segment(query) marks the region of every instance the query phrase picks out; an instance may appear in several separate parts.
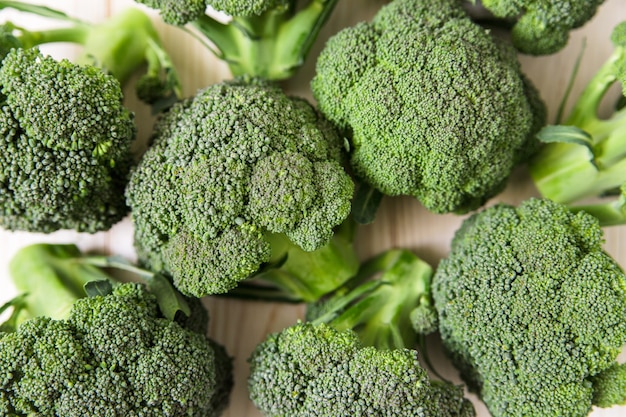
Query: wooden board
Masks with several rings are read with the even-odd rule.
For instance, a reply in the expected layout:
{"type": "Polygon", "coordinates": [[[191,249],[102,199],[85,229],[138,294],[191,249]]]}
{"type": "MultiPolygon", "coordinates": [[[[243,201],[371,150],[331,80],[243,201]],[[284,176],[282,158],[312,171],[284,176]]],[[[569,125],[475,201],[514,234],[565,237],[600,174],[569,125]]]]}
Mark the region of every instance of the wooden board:
{"type": "MultiPolygon", "coordinates": [[[[235,358],[236,385],[225,417],[257,417],[261,415],[247,399],[246,379],[248,374],[247,358],[255,345],[262,340],[268,332],[276,331],[295,322],[303,313],[303,307],[206,298],[212,319],[209,334],[224,345],[235,358]]],[[[447,253],[452,236],[464,217],[452,215],[435,215],[428,212],[415,200],[410,198],[386,198],[374,223],[358,230],[357,247],[360,257],[365,258],[391,247],[408,247],[434,265],[447,253]]],[[[566,87],[570,72],[579,53],[584,38],[588,44],[573,92],[574,97],[611,52],[609,37],[611,29],[619,22],[626,19],[626,0],[607,0],[594,19],[582,29],[575,31],[567,48],[558,54],[544,58],[521,57],[523,68],[539,88],[550,110],[551,121],[566,87]]],[[[47,235],[0,231],[0,304],[13,296],[15,292],[9,280],[7,269],[8,261],[21,246],[36,242],[74,242],[84,250],[121,255],[131,259],[135,258],[132,243],[132,228],[127,218],[108,232],[91,235],[64,231],[47,235]]],[[[165,45],[169,50],[184,81],[184,95],[191,95],[199,88],[229,77],[229,73],[224,64],[218,61],[197,41],[180,29],[164,25],[154,18],[165,45]]],[[[328,37],[342,28],[372,17],[385,0],[342,0],[321,34],[309,60],[294,79],[283,84],[287,91],[310,99],[309,82],[314,72],[314,60],[328,37]]],[[[30,2],[49,5],[78,17],[97,22],[127,7],[137,6],[132,0],[40,0],[30,2]]],[[[519,169],[512,178],[506,191],[491,202],[502,201],[516,204],[536,193],[524,169],[519,169]]],[[[626,267],[626,226],[607,228],[605,249],[626,267]]],[[[127,104],[136,112],[140,141],[146,142],[153,120],[148,109],[135,99],[132,91],[127,91],[127,104]]],[[[442,355],[437,341],[433,339],[431,343],[435,364],[444,376],[458,380],[457,374],[442,355]]],[[[48,23],[45,19],[26,18],[20,14],[4,11],[0,15],[0,22],[11,19],[29,28],[45,27],[48,23]]],[[[59,58],[73,56],[78,51],[76,47],[46,46],[42,50],[59,58]]],[[[616,417],[626,415],[626,406],[603,410],[595,409],[591,416],[616,417]]],[[[479,417],[489,417],[488,410],[472,395],[479,417]]],[[[608,112],[608,100],[603,111],[608,112]]]]}

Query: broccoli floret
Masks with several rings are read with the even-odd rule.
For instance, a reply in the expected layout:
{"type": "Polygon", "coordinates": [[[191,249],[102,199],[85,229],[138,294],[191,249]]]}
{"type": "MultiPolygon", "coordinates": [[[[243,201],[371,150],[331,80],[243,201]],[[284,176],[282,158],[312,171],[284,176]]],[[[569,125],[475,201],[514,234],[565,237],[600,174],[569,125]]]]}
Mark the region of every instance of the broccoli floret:
{"type": "Polygon", "coordinates": [[[511,34],[513,44],[520,52],[536,55],[552,54],[563,48],[568,40],[570,31],[583,25],[594,16],[598,7],[602,4],[604,0],[491,0],[482,0],[482,5],[497,17],[514,21],[511,34]]]}
{"type": "Polygon", "coordinates": [[[151,270],[165,270],[172,274],[177,288],[186,294],[197,296],[228,291],[269,263],[314,267],[313,271],[291,269],[292,275],[307,274],[316,281],[308,283],[293,276],[293,288],[298,298],[314,299],[331,290],[353,275],[357,260],[349,240],[333,239],[333,229],[348,217],[353,190],[352,181],[342,168],[342,141],[327,121],[302,99],[287,97],[279,88],[263,82],[246,82],[238,80],[214,85],[202,90],[193,98],[175,105],[157,121],[152,145],[132,175],[126,193],[135,227],[135,242],[140,257],[151,270]],[[332,286],[319,288],[326,276],[332,286]]]}
{"type": "Polygon", "coordinates": [[[535,129],[543,124],[545,109],[534,89],[522,74],[514,50],[492,38],[488,32],[470,21],[457,0],[397,0],[379,10],[372,23],[362,23],[343,30],[329,40],[319,57],[311,87],[321,111],[351,138],[351,165],[359,179],[386,195],[410,195],[416,197],[430,210],[437,213],[454,212],[461,213],[477,208],[502,189],[513,167],[529,154],[528,146],[533,146],[535,129]]]}
{"type": "MultiPolygon", "coordinates": [[[[112,278],[94,265],[99,260],[83,257],[75,246],[38,244],[22,248],[10,263],[11,275],[18,289],[27,293],[25,299],[15,305],[25,309],[20,314],[17,328],[10,332],[6,326],[0,334],[0,415],[83,416],[88,415],[111,416],[218,416],[226,406],[232,385],[232,362],[223,347],[206,337],[206,311],[202,311],[199,318],[180,321],[165,317],[160,294],[151,292],[154,286],[139,283],[111,284],[105,294],[88,296],[89,289],[84,284],[96,282],[112,282],[112,278]]],[[[198,312],[200,307],[196,303],[193,312],[198,312]]]]}
{"type": "Polygon", "coordinates": [[[362,345],[355,333],[349,330],[342,332],[324,324],[299,323],[267,337],[265,341],[258,345],[249,360],[251,368],[248,384],[252,401],[268,417],[288,416],[292,417],[317,416],[420,416],[470,417],[476,415],[471,403],[463,398],[462,388],[439,382],[431,382],[418,361],[416,351],[408,349],[382,350],[362,345]]]}
{"type": "Polygon", "coordinates": [[[321,29],[331,13],[338,0],[311,0],[305,1],[283,0],[137,0],[135,1],[159,10],[164,21],[170,24],[181,26],[188,24],[198,31],[207,41],[216,56],[228,64],[233,75],[257,77],[273,80],[281,80],[291,77],[303,63],[321,29]],[[207,6],[222,12],[231,17],[225,24],[206,13],[207,6]]]}
{"type": "Polygon", "coordinates": [[[74,62],[83,65],[95,66],[114,76],[123,86],[138,69],[145,68],[144,72],[135,86],[139,98],[159,109],[182,95],[180,80],[169,56],[162,47],[159,37],[149,17],[139,9],[129,8],[100,23],[95,24],[71,17],[62,12],[47,7],[14,1],[0,1],[0,9],[11,8],[19,11],[49,18],[64,24],[63,27],[38,31],[32,31],[9,22],[3,25],[0,54],[6,46],[30,48],[49,43],[62,42],[78,44],[82,46],[82,52],[74,62]]]}
{"type": "Polygon", "coordinates": [[[613,394],[624,386],[620,373],[597,377],[616,364],[616,359],[626,342],[626,277],[618,265],[602,248],[602,231],[594,217],[582,212],[574,215],[564,206],[549,200],[531,199],[516,207],[500,204],[469,217],[455,235],[449,256],[441,262],[433,280],[433,296],[439,316],[439,328],[444,346],[470,388],[480,395],[494,417],[529,416],[586,416],[594,403],[605,406],[613,400],[603,401],[593,399],[620,398],[613,394]]]}
{"type": "Polygon", "coordinates": [[[130,148],[135,136],[135,126],[132,113],[123,106],[120,84],[116,79],[91,66],[80,66],[65,60],[59,61],[43,56],[35,49],[13,49],[5,58],[0,69],[0,133],[2,138],[0,156],[0,226],[12,230],[23,230],[49,233],[61,229],[74,229],[91,233],[109,228],[124,217],[128,210],[123,195],[132,162],[130,148]]]}
{"type": "MultiPolygon", "coordinates": [[[[541,149],[530,161],[530,173],[539,192],[545,197],[558,202],[572,205],[582,200],[611,193],[626,183],[624,172],[626,160],[623,156],[626,151],[626,108],[616,109],[608,118],[599,118],[598,113],[600,104],[611,86],[617,83],[621,85],[626,96],[626,21],[615,26],[611,37],[614,47],[612,54],[587,84],[568,116],[563,123],[544,127],[538,134],[539,139],[545,143],[541,149]]],[[[589,207],[599,218],[603,225],[624,223],[624,217],[615,215],[621,204],[618,200],[603,207],[589,207]]]]}

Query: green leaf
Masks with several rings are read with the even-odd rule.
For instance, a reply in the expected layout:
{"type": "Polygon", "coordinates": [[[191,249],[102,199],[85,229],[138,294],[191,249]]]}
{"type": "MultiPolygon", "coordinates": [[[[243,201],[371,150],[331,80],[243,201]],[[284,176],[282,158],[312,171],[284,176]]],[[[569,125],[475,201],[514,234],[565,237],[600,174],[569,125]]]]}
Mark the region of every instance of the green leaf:
{"type": "Polygon", "coordinates": [[[4,304],[0,308],[0,315],[6,311],[10,308],[14,308],[9,318],[5,322],[0,324],[0,333],[8,333],[15,332],[17,328],[17,322],[18,316],[22,309],[26,307],[26,298],[28,295],[26,292],[15,297],[4,304]]]}
{"type": "Polygon", "coordinates": [[[113,290],[113,287],[110,281],[106,280],[97,280],[95,281],[91,281],[85,284],[84,289],[88,297],[105,296],[111,294],[113,290]]]}
{"type": "Polygon", "coordinates": [[[11,8],[19,11],[24,12],[30,13],[49,18],[67,21],[77,23],[84,23],[80,20],[69,16],[63,12],[44,6],[32,4],[25,3],[17,1],[0,1],[0,9],[11,8]]]}
{"type": "Polygon", "coordinates": [[[541,129],[537,134],[537,138],[544,143],[552,143],[556,142],[576,144],[587,147],[591,152],[593,145],[593,139],[591,135],[582,129],[575,126],[561,125],[549,125],[541,129]]]}
{"type": "Polygon", "coordinates": [[[151,293],[155,295],[160,309],[163,316],[170,320],[174,320],[176,314],[179,310],[186,316],[190,316],[191,312],[189,305],[185,299],[172,285],[168,278],[164,274],[157,273],[151,278],[147,280],[147,285],[151,293]]]}
{"type": "Polygon", "coordinates": [[[382,200],[383,196],[381,192],[367,184],[361,182],[358,187],[353,202],[352,215],[355,221],[360,224],[366,224],[371,223],[374,219],[379,206],[382,200]]]}

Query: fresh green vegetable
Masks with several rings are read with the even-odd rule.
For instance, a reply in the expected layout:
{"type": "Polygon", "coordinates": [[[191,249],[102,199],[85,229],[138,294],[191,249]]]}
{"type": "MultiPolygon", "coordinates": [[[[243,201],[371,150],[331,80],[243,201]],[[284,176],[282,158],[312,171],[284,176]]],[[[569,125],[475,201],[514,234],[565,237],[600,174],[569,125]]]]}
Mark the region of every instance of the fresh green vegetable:
{"type": "Polygon", "coordinates": [[[513,21],[513,25],[511,35],[514,46],[521,52],[536,55],[552,54],[563,48],[567,43],[570,31],[582,26],[594,16],[598,7],[605,1],[603,0],[481,0],[482,5],[498,18],[513,21]]]}
{"type": "MultiPolygon", "coordinates": [[[[562,125],[545,126],[538,134],[539,139],[545,144],[530,162],[530,173],[537,188],[543,196],[558,202],[574,205],[585,199],[612,193],[626,183],[626,108],[618,108],[607,118],[600,118],[599,107],[610,87],[618,83],[626,94],[626,22],[622,22],[614,28],[611,38],[615,50],[585,87],[568,116],[562,125]]],[[[621,201],[613,201],[585,207],[597,214],[603,225],[624,223],[626,219],[620,213],[621,201]]]]}
{"type": "Polygon", "coordinates": [[[535,149],[534,133],[545,123],[545,108],[533,86],[522,74],[514,51],[470,20],[457,0],[396,0],[381,9],[371,23],[362,23],[343,30],[329,40],[317,61],[317,71],[311,86],[321,111],[344,131],[351,141],[351,166],[361,180],[387,195],[412,195],[434,213],[465,212],[476,208],[502,190],[513,167],[535,149]]]}
{"type": "Polygon", "coordinates": [[[130,148],[135,136],[135,126],[132,113],[123,106],[120,84],[115,78],[92,66],[80,66],[66,60],[58,61],[40,54],[37,49],[12,49],[4,59],[0,68],[0,215],[0,226],[6,229],[48,233],[60,229],[74,229],[91,233],[109,228],[124,217],[128,210],[123,195],[132,162],[130,148]]]}
{"type": "Polygon", "coordinates": [[[34,245],[22,249],[10,263],[12,277],[19,289],[27,291],[26,298],[17,303],[17,309],[24,307],[33,318],[24,321],[11,331],[5,326],[0,336],[0,414],[14,416],[114,416],[218,416],[226,406],[232,385],[232,363],[223,347],[205,336],[206,322],[204,318],[175,321],[163,316],[155,295],[139,283],[100,285],[95,290],[104,294],[87,297],[81,283],[88,282],[87,291],[95,289],[89,284],[111,281],[108,276],[83,259],[74,245],[34,245]]]}
{"type": "Polygon", "coordinates": [[[304,100],[287,97],[279,88],[263,82],[247,82],[237,80],[209,86],[192,98],[174,106],[157,121],[151,146],[132,175],[126,192],[135,228],[135,243],[141,260],[153,270],[165,270],[173,276],[175,286],[183,293],[196,296],[227,292],[243,280],[257,273],[286,266],[281,271],[290,275],[274,274],[273,279],[292,293],[296,299],[312,300],[337,287],[354,274],[358,264],[353,250],[351,237],[333,236],[335,227],[341,224],[349,215],[354,183],[342,168],[342,141],[330,124],[304,100]]]}
{"type": "Polygon", "coordinates": [[[310,0],[306,1],[290,0],[135,0],[138,2],[160,10],[163,20],[168,23],[181,26],[189,23],[191,27],[199,32],[204,41],[209,41],[216,55],[228,64],[233,75],[259,77],[274,80],[290,78],[303,63],[321,29],[331,13],[338,0],[310,0]],[[226,22],[206,13],[207,6],[222,12],[231,18],[226,22]]]}
{"type": "Polygon", "coordinates": [[[364,346],[353,331],[339,331],[325,324],[300,323],[268,336],[266,340],[257,346],[250,359],[251,372],[248,382],[251,400],[267,417],[342,416],[399,416],[468,417],[475,416],[475,410],[469,401],[464,399],[462,387],[430,380],[425,371],[419,364],[416,350],[407,349],[379,350],[370,346],[364,346]]]}
{"type": "Polygon", "coordinates": [[[433,280],[433,296],[439,316],[439,328],[444,346],[469,387],[480,395],[494,417],[532,416],[537,417],[559,416],[580,417],[587,416],[593,405],[605,407],[615,404],[626,404],[626,373],[623,366],[616,367],[616,359],[626,342],[626,277],[618,265],[602,248],[602,231],[594,217],[583,212],[574,215],[564,206],[549,200],[531,199],[516,207],[500,204],[469,217],[455,235],[449,256],[441,262],[433,280]]]}
{"type": "Polygon", "coordinates": [[[40,45],[59,42],[72,43],[83,46],[81,54],[74,62],[78,64],[97,67],[112,75],[124,85],[136,71],[143,68],[145,71],[135,85],[137,93],[140,99],[154,105],[157,109],[181,96],[181,83],[169,56],[164,49],[150,18],[139,9],[129,8],[100,23],[95,24],[71,17],[62,12],[46,7],[18,1],[0,1],[0,9],[10,8],[23,12],[52,19],[64,24],[57,28],[37,31],[32,31],[10,22],[5,22],[0,30],[0,53],[11,47],[31,48],[40,45]]]}

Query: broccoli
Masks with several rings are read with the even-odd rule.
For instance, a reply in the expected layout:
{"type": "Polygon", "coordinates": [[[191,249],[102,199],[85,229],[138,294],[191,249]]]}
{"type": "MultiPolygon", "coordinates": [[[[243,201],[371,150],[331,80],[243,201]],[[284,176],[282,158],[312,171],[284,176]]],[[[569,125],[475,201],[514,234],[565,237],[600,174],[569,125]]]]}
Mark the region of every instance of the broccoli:
{"type": "Polygon", "coordinates": [[[92,66],[80,66],[66,60],[58,61],[50,57],[45,57],[36,49],[12,49],[4,59],[0,68],[0,207],[0,226],[7,229],[49,233],[61,229],[73,229],[90,233],[108,229],[124,217],[128,211],[123,194],[132,163],[131,147],[136,131],[132,113],[123,106],[120,84],[115,78],[92,66]]]}
{"type": "Polygon", "coordinates": [[[136,93],[141,100],[153,105],[155,110],[159,110],[179,98],[182,93],[181,84],[171,59],[162,46],[158,35],[149,17],[139,9],[129,8],[101,23],[95,24],[71,17],[62,12],[47,7],[14,1],[0,1],[0,9],[8,8],[52,19],[66,25],[62,27],[38,31],[32,31],[9,22],[4,23],[0,32],[0,52],[5,52],[12,47],[20,47],[26,49],[49,43],[62,42],[74,43],[82,46],[82,54],[74,61],[78,64],[98,67],[118,79],[123,86],[139,68],[146,69],[135,85],[136,93]]]}
{"type": "Polygon", "coordinates": [[[411,349],[417,339],[411,324],[418,323],[420,331],[426,333],[436,330],[436,315],[430,294],[431,267],[407,250],[391,249],[363,263],[357,275],[341,287],[307,307],[307,323],[299,323],[269,337],[256,348],[250,359],[251,371],[249,385],[252,402],[267,416],[412,416],[475,416],[474,409],[463,397],[462,389],[447,383],[429,380],[417,360],[417,352],[411,349]]]}
{"type": "Polygon", "coordinates": [[[176,104],[156,122],[152,145],[132,173],[126,194],[135,228],[135,243],[140,260],[152,270],[165,270],[173,276],[175,286],[184,294],[196,296],[230,291],[240,281],[258,273],[281,285],[298,299],[311,300],[337,287],[354,273],[358,265],[352,245],[351,233],[339,233],[333,238],[334,228],[348,218],[354,183],[342,168],[342,142],[332,126],[303,99],[287,97],[279,88],[262,81],[233,80],[209,86],[194,97],[176,104]]]}
{"type": "Polygon", "coordinates": [[[452,212],[461,213],[477,208],[502,189],[513,167],[528,156],[535,147],[534,133],[544,124],[545,108],[533,86],[522,74],[513,49],[492,38],[487,31],[470,21],[457,0],[397,0],[379,10],[372,23],[361,23],[343,30],[329,40],[319,57],[311,88],[321,111],[351,138],[351,165],[358,178],[386,195],[411,195],[420,200],[428,210],[438,213],[452,212]]]}
{"type": "Polygon", "coordinates": [[[469,417],[475,416],[475,411],[471,403],[463,398],[463,391],[461,387],[438,381],[431,381],[419,363],[416,350],[407,349],[380,350],[370,346],[364,346],[352,330],[340,331],[325,324],[300,323],[269,336],[257,346],[249,360],[251,371],[248,383],[251,401],[268,417],[334,416],[406,416],[469,417]]]}
{"type": "MultiPolygon", "coordinates": [[[[611,86],[617,83],[621,85],[626,96],[626,21],[614,27],[611,38],[615,50],[585,87],[565,121],[561,124],[546,126],[538,134],[539,139],[545,143],[541,149],[531,160],[529,166],[531,176],[537,188],[543,197],[562,203],[571,205],[585,199],[611,193],[626,183],[626,159],[623,155],[626,151],[626,108],[617,109],[607,118],[598,117],[599,106],[611,86]]],[[[603,225],[622,223],[626,220],[621,215],[616,218],[611,206],[619,208],[621,202],[615,201],[603,207],[588,208],[598,215],[603,225]]]]}
{"type": "Polygon", "coordinates": [[[27,291],[26,298],[15,305],[25,308],[27,313],[12,332],[5,326],[0,336],[0,414],[16,416],[83,416],[87,415],[110,416],[218,416],[226,406],[232,385],[232,362],[224,348],[201,333],[185,327],[178,322],[163,316],[156,296],[140,283],[111,284],[106,291],[98,286],[99,295],[89,295],[90,287],[81,286],[87,282],[108,282],[112,279],[88,262],[81,262],[80,254],[74,245],[33,245],[20,250],[10,265],[12,277],[19,289],[27,291]]]}
{"type": "Polygon", "coordinates": [[[479,394],[494,417],[533,416],[560,416],[585,417],[594,405],[605,407],[626,401],[624,367],[615,369],[617,357],[626,342],[626,277],[618,265],[602,248],[602,230],[594,217],[584,212],[573,214],[564,205],[545,199],[529,199],[517,207],[500,204],[473,215],[466,220],[454,236],[449,256],[440,263],[432,282],[434,303],[439,315],[439,330],[445,348],[471,390],[479,394]]]}
{"type": "Polygon", "coordinates": [[[513,21],[511,36],[514,47],[524,53],[536,55],[552,54],[563,48],[567,43],[570,31],[583,25],[593,17],[601,3],[605,0],[482,0],[482,5],[492,13],[495,17],[513,21]]]}
{"type": "Polygon", "coordinates": [[[338,0],[309,0],[305,2],[294,0],[137,0],[135,1],[160,10],[163,20],[167,23],[180,26],[188,24],[200,34],[202,40],[210,42],[209,48],[213,50],[216,56],[226,62],[234,76],[244,76],[259,77],[272,80],[281,80],[291,77],[303,63],[321,29],[331,13],[338,0]],[[207,6],[229,15],[229,20],[224,23],[206,13],[207,6]]]}

